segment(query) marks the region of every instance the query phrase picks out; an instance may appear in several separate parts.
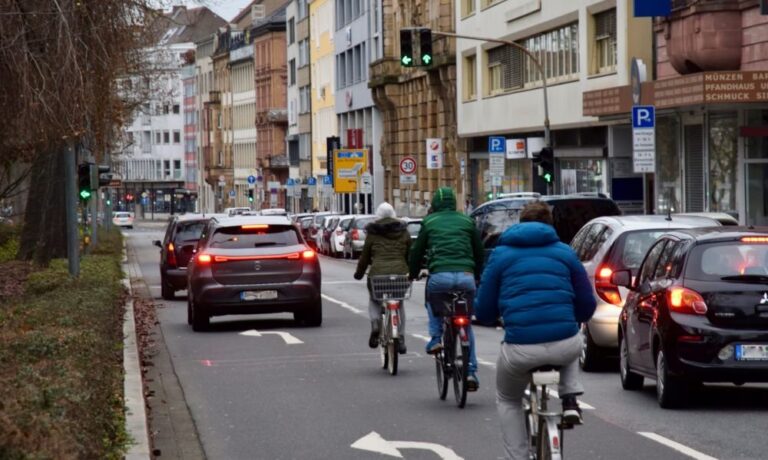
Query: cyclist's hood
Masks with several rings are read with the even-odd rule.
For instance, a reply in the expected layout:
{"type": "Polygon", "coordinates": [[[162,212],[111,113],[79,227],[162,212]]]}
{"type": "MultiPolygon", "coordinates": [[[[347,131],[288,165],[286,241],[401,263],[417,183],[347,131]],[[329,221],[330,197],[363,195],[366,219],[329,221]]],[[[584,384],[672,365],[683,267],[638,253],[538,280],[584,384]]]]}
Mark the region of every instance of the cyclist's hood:
{"type": "Polygon", "coordinates": [[[505,231],[500,238],[498,244],[501,245],[523,247],[531,247],[546,246],[560,241],[560,240],[553,226],[544,223],[536,222],[523,222],[512,226],[505,231]]]}
{"type": "Polygon", "coordinates": [[[456,211],[456,197],[452,188],[448,187],[441,187],[434,192],[431,207],[433,212],[448,211],[456,211]]]}
{"type": "Polygon", "coordinates": [[[376,235],[391,239],[401,238],[402,232],[407,231],[405,223],[397,219],[390,217],[386,217],[370,223],[366,227],[366,232],[372,235],[376,235]]]}

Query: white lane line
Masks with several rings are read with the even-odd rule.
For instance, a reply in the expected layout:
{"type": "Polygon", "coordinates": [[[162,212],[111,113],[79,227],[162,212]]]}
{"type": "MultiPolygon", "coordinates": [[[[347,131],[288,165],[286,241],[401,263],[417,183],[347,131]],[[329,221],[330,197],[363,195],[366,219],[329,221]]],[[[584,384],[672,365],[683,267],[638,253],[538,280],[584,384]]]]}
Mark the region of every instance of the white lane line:
{"type": "Polygon", "coordinates": [[[322,298],[323,298],[329,301],[337,304],[343,308],[344,308],[356,314],[361,314],[364,312],[363,311],[347,303],[340,300],[335,299],[325,294],[321,294],[322,298]]]}
{"type": "Polygon", "coordinates": [[[492,362],[485,360],[481,358],[478,358],[477,360],[479,364],[487,366],[494,368],[496,367],[496,364],[492,362]]]}
{"type": "Polygon", "coordinates": [[[718,459],[697,451],[693,449],[652,432],[638,432],[638,434],[652,440],[657,442],[697,460],[718,460],[718,459]]]}
{"type": "Polygon", "coordinates": [[[414,337],[422,340],[426,342],[428,342],[430,341],[430,337],[419,334],[409,334],[414,337]]]}

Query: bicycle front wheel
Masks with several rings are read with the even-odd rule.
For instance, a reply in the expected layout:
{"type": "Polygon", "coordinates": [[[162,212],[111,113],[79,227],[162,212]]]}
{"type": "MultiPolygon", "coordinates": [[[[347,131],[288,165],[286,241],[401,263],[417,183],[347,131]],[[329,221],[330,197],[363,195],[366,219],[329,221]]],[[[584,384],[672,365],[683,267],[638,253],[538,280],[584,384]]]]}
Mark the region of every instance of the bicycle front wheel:
{"type": "Polygon", "coordinates": [[[455,351],[454,356],[453,375],[454,393],[456,402],[458,407],[461,408],[465,407],[467,396],[467,385],[469,354],[469,347],[466,345],[462,345],[460,340],[454,340],[453,344],[455,351]]]}
{"type": "Polygon", "coordinates": [[[396,375],[398,370],[398,359],[399,339],[390,339],[386,347],[386,353],[388,356],[388,370],[391,375],[396,375]]]}
{"type": "Polygon", "coordinates": [[[561,441],[561,432],[556,423],[553,420],[541,418],[540,434],[538,438],[538,451],[537,460],[562,460],[561,441]]]}

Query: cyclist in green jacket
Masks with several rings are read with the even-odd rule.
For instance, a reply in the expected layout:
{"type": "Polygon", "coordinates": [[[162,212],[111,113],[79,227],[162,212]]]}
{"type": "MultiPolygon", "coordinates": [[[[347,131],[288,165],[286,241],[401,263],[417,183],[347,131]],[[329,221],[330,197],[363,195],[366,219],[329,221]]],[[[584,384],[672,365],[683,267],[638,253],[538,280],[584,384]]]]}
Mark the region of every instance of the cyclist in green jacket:
{"type": "MultiPolygon", "coordinates": [[[[428,266],[429,274],[426,290],[427,311],[429,319],[429,333],[431,338],[426,348],[427,353],[432,354],[436,353],[441,349],[442,325],[440,318],[435,316],[430,303],[450,291],[463,290],[468,304],[472,306],[476,288],[476,282],[482,274],[484,251],[480,236],[472,220],[456,210],[456,197],[452,188],[443,187],[436,190],[433,195],[431,213],[423,219],[421,228],[417,239],[410,250],[409,265],[410,278],[414,279],[418,277],[425,255],[429,254],[428,266]]],[[[470,362],[468,368],[468,390],[475,392],[480,385],[476,375],[477,363],[474,342],[474,335],[471,328],[468,328],[470,340],[470,362]]]]}

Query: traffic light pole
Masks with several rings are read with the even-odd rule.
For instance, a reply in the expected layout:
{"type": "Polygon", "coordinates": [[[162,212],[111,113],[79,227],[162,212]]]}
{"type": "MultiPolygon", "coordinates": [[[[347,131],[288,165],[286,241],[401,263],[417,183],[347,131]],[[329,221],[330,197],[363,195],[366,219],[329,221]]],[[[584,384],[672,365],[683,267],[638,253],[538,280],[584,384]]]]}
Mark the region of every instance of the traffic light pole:
{"type": "Polygon", "coordinates": [[[548,104],[548,96],[546,76],[543,66],[535,56],[525,47],[515,42],[507,40],[483,37],[464,35],[446,32],[436,31],[432,30],[433,35],[473,40],[504,44],[517,48],[527,55],[535,65],[541,77],[543,87],[544,109],[544,142],[546,147],[551,147],[550,139],[550,126],[548,104]]]}
{"type": "Polygon", "coordinates": [[[66,223],[67,253],[69,274],[74,277],[78,277],[80,269],[77,214],[77,194],[78,192],[76,172],[77,167],[75,149],[71,143],[66,147],[65,154],[65,203],[66,223]]]}

